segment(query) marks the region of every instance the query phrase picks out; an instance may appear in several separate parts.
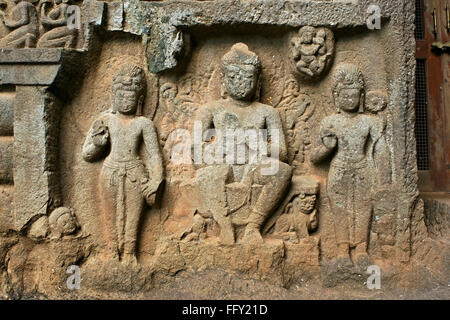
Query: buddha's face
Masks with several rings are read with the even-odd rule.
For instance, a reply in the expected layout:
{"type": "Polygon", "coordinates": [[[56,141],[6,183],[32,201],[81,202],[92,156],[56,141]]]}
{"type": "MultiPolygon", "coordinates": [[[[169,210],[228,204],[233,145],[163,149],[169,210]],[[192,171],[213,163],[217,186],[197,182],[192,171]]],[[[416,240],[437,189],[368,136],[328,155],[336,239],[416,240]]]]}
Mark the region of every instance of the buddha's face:
{"type": "Polygon", "coordinates": [[[256,67],[252,65],[242,65],[230,64],[225,67],[223,83],[227,92],[231,98],[238,100],[248,100],[252,99],[255,95],[257,87],[258,77],[259,76],[258,71],[256,67]]]}
{"type": "Polygon", "coordinates": [[[342,88],[337,90],[334,94],[335,103],[337,108],[347,112],[352,112],[357,111],[360,105],[361,97],[361,90],[357,88],[342,88]]]}
{"type": "Polygon", "coordinates": [[[314,209],[316,204],[316,195],[314,194],[310,195],[306,195],[302,193],[295,198],[293,202],[293,206],[296,210],[301,212],[302,213],[307,214],[311,213],[314,209]]]}

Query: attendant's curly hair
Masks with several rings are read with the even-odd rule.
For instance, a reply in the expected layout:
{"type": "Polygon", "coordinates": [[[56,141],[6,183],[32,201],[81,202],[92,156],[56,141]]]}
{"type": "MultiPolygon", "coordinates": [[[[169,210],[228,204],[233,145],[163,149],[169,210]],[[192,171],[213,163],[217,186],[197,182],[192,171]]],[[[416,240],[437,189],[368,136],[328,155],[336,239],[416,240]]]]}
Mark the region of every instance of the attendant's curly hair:
{"type": "Polygon", "coordinates": [[[359,67],[353,64],[346,63],[339,65],[334,77],[334,81],[333,92],[337,92],[339,90],[343,88],[352,88],[357,89],[364,90],[365,86],[365,83],[363,75],[359,67]]]}
{"type": "Polygon", "coordinates": [[[142,68],[136,65],[132,64],[125,64],[119,68],[119,70],[115,74],[113,78],[112,85],[113,92],[119,90],[136,91],[140,94],[144,94],[146,89],[145,74],[142,68]],[[134,80],[130,83],[124,82],[123,77],[129,77],[134,80]]]}

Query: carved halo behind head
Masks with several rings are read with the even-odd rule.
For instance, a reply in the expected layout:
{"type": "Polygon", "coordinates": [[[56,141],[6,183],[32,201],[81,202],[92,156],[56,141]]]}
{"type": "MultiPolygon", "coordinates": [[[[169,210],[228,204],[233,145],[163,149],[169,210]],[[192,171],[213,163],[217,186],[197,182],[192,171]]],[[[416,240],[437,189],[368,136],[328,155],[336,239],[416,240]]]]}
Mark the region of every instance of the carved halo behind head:
{"type": "Polygon", "coordinates": [[[376,114],[379,112],[383,111],[387,106],[389,102],[389,97],[387,93],[387,92],[380,90],[373,90],[375,91],[371,91],[367,92],[366,97],[366,109],[372,113],[376,114]]]}

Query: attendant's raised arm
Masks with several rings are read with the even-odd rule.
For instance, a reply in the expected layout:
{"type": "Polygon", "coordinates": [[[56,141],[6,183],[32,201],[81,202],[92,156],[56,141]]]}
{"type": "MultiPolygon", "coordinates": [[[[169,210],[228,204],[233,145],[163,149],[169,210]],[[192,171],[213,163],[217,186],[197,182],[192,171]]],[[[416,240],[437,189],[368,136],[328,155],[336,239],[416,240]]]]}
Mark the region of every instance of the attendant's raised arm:
{"type": "Polygon", "coordinates": [[[82,155],[84,160],[88,162],[93,162],[99,159],[103,154],[105,150],[109,143],[109,131],[107,127],[102,119],[96,119],[93,123],[86,137],[83,147],[82,155]]]}

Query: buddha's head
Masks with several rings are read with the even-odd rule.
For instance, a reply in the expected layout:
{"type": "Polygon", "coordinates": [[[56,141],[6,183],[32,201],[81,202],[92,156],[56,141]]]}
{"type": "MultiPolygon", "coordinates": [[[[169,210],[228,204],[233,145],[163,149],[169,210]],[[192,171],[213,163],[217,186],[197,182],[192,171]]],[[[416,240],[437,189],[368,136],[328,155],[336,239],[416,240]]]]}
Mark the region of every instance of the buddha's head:
{"type": "Polygon", "coordinates": [[[258,56],[253,52],[249,51],[248,46],[242,43],[237,43],[222,57],[223,92],[222,96],[226,97],[227,96],[231,97],[232,99],[246,101],[257,100],[259,97],[260,86],[259,81],[261,69],[261,62],[258,56]]]}

